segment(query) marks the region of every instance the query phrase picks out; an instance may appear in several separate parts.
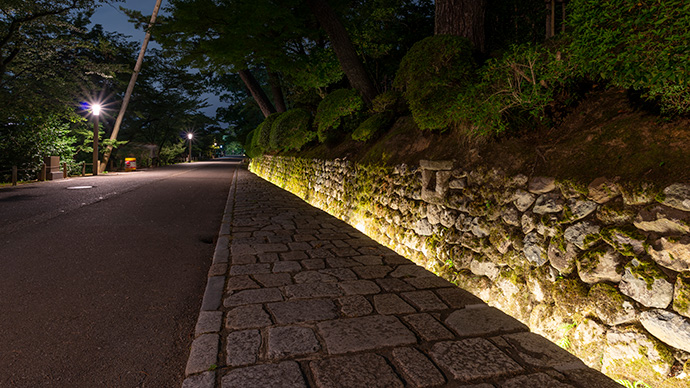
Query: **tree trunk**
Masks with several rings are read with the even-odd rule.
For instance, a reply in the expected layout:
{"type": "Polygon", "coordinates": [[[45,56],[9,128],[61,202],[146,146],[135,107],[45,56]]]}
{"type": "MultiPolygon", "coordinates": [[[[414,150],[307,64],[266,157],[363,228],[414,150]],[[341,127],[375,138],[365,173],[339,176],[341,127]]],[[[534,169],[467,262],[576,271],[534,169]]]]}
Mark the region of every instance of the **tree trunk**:
{"type": "Polygon", "coordinates": [[[439,35],[443,34],[460,36],[469,39],[477,50],[481,52],[485,52],[485,35],[484,24],[486,5],[486,0],[435,0],[435,34],[439,35]]]}
{"type": "Polygon", "coordinates": [[[245,84],[254,99],[263,113],[264,117],[267,117],[271,114],[276,112],[275,108],[263,90],[258,82],[247,68],[238,72],[239,76],[245,84]]]}
{"type": "Polygon", "coordinates": [[[281,113],[287,111],[286,105],[278,73],[274,72],[267,68],[268,77],[268,81],[270,86],[276,110],[281,113]]]}
{"type": "Polygon", "coordinates": [[[327,34],[329,38],[343,71],[347,77],[352,87],[358,91],[367,104],[370,104],[373,99],[378,93],[355,50],[346,30],[335,12],[325,0],[307,0],[308,5],[327,34]]]}

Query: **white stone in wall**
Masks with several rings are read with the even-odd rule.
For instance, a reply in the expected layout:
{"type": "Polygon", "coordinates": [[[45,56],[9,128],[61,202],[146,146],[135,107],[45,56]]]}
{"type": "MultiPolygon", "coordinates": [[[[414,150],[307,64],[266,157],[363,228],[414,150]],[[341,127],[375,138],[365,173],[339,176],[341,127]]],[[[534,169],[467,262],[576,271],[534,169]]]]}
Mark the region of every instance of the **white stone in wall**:
{"type": "Polygon", "coordinates": [[[457,219],[457,212],[453,210],[443,208],[441,212],[440,217],[440,224],[448,228],[452,227],[455,223],[457,219]]]}
{"type": "Polygon", "coordinates": [[[487,276],[492,282],[498,277],[499,273],[499,268],[493,263],[489,261],[483,261],[473,260],[470,264],[470,271],[474,274],[478,276],[487,276]]]}
{"type": "Polygon", "coordinates": [[[501,215],[502,220],[507,224],[513,226],[520,226],[519,214],[517,210],[514,206],[507,206],[503,211],[501,215]]]}
{"type": "Polygon", "coordinates": [[[570,221],[576,221],[582,219],[586,217],[592,213],[597,210],[598,204],[593,201],[576,199],[572,199],[568,201],[568,206],[572,214],[573,219],[570,221]]]}
{"type": "Polygon", "coordinates": [[[507,185],[507,186],[512,187],[523,187],[527,185],[529,179],[526,175],[522,174],[517,174],[508,180],[507,185]]]}
{"type": "Polygon", "coordinates": [[[432,204],[428,204],[430,205],[427,205],[427,211],[426,215],[429,223],[433,225],[436,225],[440,223],[442,208],[441,206],[432,204]]]}
{"type": "Polygon", "coordinates": [[[656,241],[649,253],[652,259],[660,265],[678,272],[690,271],[690,236],[684,236],[679,238],[662,237],[656,241]]]}
{"type": "Polygon", "coordinates": [[[555,183],[555,178],[551,177],[533,177],[529,182],[528,191],[535,194],[541,194],[546,193],[552,191],[556,188],[555,183]]]}
{"type": "Polygon", "coordinates": [[[465,189],[467,186],[467,182],[466,178],[461,178],[457,179],[453,179],[449,181],[449,188],[457,190],[461,189],[465,189]]]}
{"type": "Polygon", "coordinates": [[[557,213],[563,210],[563,201],[561,197],[556,193],[546,193],[540,195],[536,200],[534,206],[532,210],[534,214],[540,214],[557,213]]]}
{"type": "MultiPolygon", "coordinates": [[[[665,308],[671,303],[673,296],[673,285],[663,278],[653,278],[650,276],[644,276],[632,273],[631,269],[626,266],[623,276],[619,285],[619,290],[623,293],[646,307],[665,308]]],[[[634,266],[637,260],[633,259],[632,265],[634,266]]]]}
{"type": "Polygon", "coordinates": [[[472,223],[473,218],[463,213],[459,213],[457,219],[456,218],[455,228],[460,231],[465,232],[466,232],[470,231],[472,223]]]}
{"type": "MultiPolygon", "coordinates": [[[[600,227],[588,221],[584,221],[575,224],[569,227],[565,230],[564,235],[565,239],[579,248],[583,250],[587,248],[585,243],[588,237],[595,236],[600,232],[600,227]]],[[[586,245],[591,245],[592,240],[591,243],[586,245]]]]}
{"type": "Polygon", "coordinates": [[[640,315],[640,321],[645,329],[651,333],[655,337],[667,344],[675,348],[690,352],[690,320],[674,313],[664,310],[657,309],[644,312],[640,315]]]}
{"type": "Polygon", "coordinates": [[[415,233],[421,236],[429,236],[433,234],[433,227],[431,223],[429,222],[427,218],[423,218],[417,222],[414,229],[415,233]]]}
{"type": "Polygon", "coordinates": [[[475,217],[472,221],[470,228],[470,232],[476,236],[480,238],[485,237],[489,235],[490,231],[488,224],[483,219],[479,217],[475,217]]]}
{"type": "Polygon", "coordinates": [[[423,169],[436,171],[441,170],[451,170],[453,167],[453,161],[444,160],[444,161],[420,160],[420,167],[423,169]]]}
{"type": "Polygon", "coordinates": [[[544,241],[543,237],[536,233],[533,232],[526,235],[523,240],[524,247],[523,250],[524,254],[528,261],[532,262],[538,266],[542,266],[544,264],[548,261],[543,247],[544,245],[544,241]]]}
{"type": "Polygon", "coordinates": [[[673,184],[664,189],[663,192],[665,196],[663,204],[677,209],[690,212],[690,185],[686,184],[680,184],[676,183],[678,184],[673,184]]]}
{"type": "Polygon", "coordinates": [[[644,231],[661,233],[666,234],[686,234],[690,233],[690,213],[659,205],[643,209],[639,212],[634,221],[634,225],[639,229],[644,231]]]}
{"type": "Polygon", "coordinates": [[[600,177],[592,181],[588,187],[588,197],[599,204],[603,204],[620,195],[620,190],[614,181],[608,179],[604,177],[600,177]]]}
{"type": "Polygon", "coordinates": [[[602,372],[605,373],[609,372],[609,368],[616,368],[618,364],[622,362],[626,363],[646,357],[653,367],[656,372],[665,375],[669,373],[671,367],[657,349],[653,340],[643,333],[635,331],[609,330],[606,335],[607,344],[602,361],[602,372]]]}
{"type": "Polygon", "coordinates": [[[608,246],[604,251],[593,253],[590,252],[587,259],[581,258],[577,263],[578,273],[582,281],[589,284],[593,284],[607,281],[617,283],[621,281],[622,277],[621,267],[624,262],[623,256],[612,248],[608,246]]]}
{"type": "Polygon", "coordinates": [[[536,228],[538,233],[546,237],[551,237],[555,236],[558,232],[558,230],[555,225],[557,225],[558,217],[552,214],[547,217],[547,221],[548,225],[542,220],[536,224],[536,228]]]}
{"type": "Polygon", "coordinates": [[[551,241],[547,250],[547,254],[550,264],[562,274],[569,274],[575,269],[575,262],[578,254],[578,250],[572,243],[565,244],[565,252],[561,251],[556,242],[551,241]]]}
{"type": "Polygon", "coordinates": [[[536,218],[531,212],[527,212],[522,215],[521,220],[521,227],[524,234],[527,234],[533,231],[536,227],[537,222],[536,218]]]}
{"type": "Polygon", "coordinates": [[[514,196],[514,203],[516,207],[520,212],[524,212],[534,203],[536,196],[526,191],[521,189],[516,189],[514,196]]]}

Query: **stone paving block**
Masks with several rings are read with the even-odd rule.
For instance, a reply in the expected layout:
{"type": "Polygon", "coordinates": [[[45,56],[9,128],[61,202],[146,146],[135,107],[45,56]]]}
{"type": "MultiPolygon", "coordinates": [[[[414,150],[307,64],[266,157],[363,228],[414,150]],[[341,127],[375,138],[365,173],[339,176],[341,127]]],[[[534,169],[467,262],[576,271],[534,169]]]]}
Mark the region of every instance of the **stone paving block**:
{"type": "Polygon", "coordinates": [[[242,254],[240,255],[233,255],[231,259],[232,264],[235,265],[252,264],[257,262],[257,256],[252,254],[242,254]]]}
{"type": "Polygon", "coordinates": [[[459,341],[448,341],[436,343],[432,348],[429,353],[435,363],[449,372],[453,379],[465,382],[480,379],[489,379],[521,373],[523,368],[499,349],[484,338],[471,338],[459,341]]]}
{"type": "Polygon", "coordinates": [[[280,257],[282,260],[295,261],[308,259],[308,258],[307,254],[303,251],[288,251],[290,252],[286,252],[280,253],[280,257]]]}
{"type": "Polygon", "coordinates": [[[253,247],[252,245],[248,244],[232,244],[230,249],[231,255],[232,256],[249,255],[253,255],[257,253],[257,252],[253,247]]]}
{"type": "Polygon", "coordinates": [[[400,293],[402,297],[409,302],[414,306],[420,311],[431,311],[444,310],[448,308],[432,291],[425,290],[423,291],[416,291],[400,293]]]}
{"type": "Polygon", "coordinates": [[[396,314],[406,314],[418,312],[411,306],[403,300],[396,294],[380,294],[378,295],[374,295],[373,300],[375,309],[378,313],[383,315],[396,314]]]}
{"type": "Polygon", "coordinates": [[[202,334],[219,332],[222,326],[222,317],[223,313],[220,311],[200,311],[198,319],[195,328],[195,335],[198,336],[202,334]]]}
{"type": "Polygon", "coordinates": [[[426,313],[422,313],[416,314],[407,315],[402,318],[424,341],[432,341],[453,339],[454,335],[438,321],[432,316],[426,313]]]}
{"type": "Polygon", "coordinates": [[[269,236],[268,238],[268,242],[271,243],[290,243],[293,241],[291,237],[286,235],[287,236],[283,236],[277,235],[275,236],[269,236]]]}
{"type": "MultiPolygon", "coordinates": [[[[481,299],[462,289],[455,287],[452,288],[444,288],[435,290],[436,294],[447,304],[452,308],[463,308],[469,305],[486,305],[481,299]]],[[[416,278],[419,279],[430,279],[428,278],[416,278]]]]}
{"type": "Polygon", "coordinates": [[[248,275],[263,273],[271,273],[271,265],[268,263],[254,263],[256,264],[234,265],[230,267],[230,276],[243,275],[248,275]]]}
{"type": "Polygon", "coordinates": [[[342,292],[336,283],[307,283],[305,284],[297,284],[285,286],[285,292],[287,297],[291,299],[317,298],[326,297],[337,297],[342,295],[342,292]]]}
{"type": "Polygon", "coordinates": [[[279,287],[291,284],[293,283],[291,276],[287,273],[268,273],[264,274],[257,274],[253,275],[253,278],[264,287],[279,287]]]}
{"type": "Polygon", "coordinates": [[[279,261],[279,258],[277,253],[261,253],[257,255],[260,263],[274,263],[279,261]]]}
{"type": "Polygon", "coordinates": [[[365,279],[376,279],[383,278],[394,269],[389,266],[385,265],[377,266],[363,266],[353,267],[352,269],[360,278],[365,279]]]}
{"type": "Polygon", "coordinates": [[[414,264],[412,261],[404,257],[394,253],[393,254],[389,254],[383,255],[382,254],[384,262],[388,265],[394,266],[403,265],[407,265],[414,264]]]}
{"type": "Polygon", "coordinates": [[[310,283],[336,283],[339,281],[336,277],[316,271],[303,271],[298,273],[294,277],[295,283],[299,284],[310,283]]]}
{"type": "Polygon", "coordinates": [[[350,258],[346,257],[332,257],[330,258],[326,258],[326,264],[331,268],[342,268],[360,266],[361,264],[354,260],[350,258]]]}
{"type": "Polygon", "coordinates": [[[408,278],[404,279],[407,283],[418,289],[444,288],[445,287],[455,287],[453,284],[444,279],[440,277],[417,277],[415,278],[408,278]]]}
{"type": "Polygon", "coordinates": [[[572,385],[563,383],[555,379],[544,373],[535,373],[533,374],[517,376],[506,381],[501,384],[501,388],[541,388],[545,387],[554,388],[576,388],[572,385]]]}
{"type": "Polygon", "coordinates": [[[243,275],[241,276],[236,276],[228,278],[226,289],[227,292],[239,291],[249,289],[257,289],[261,286],[253,280],[247,275],[243,275]]]}
{"type": "Polygon", "coordinates": [[[336,256],[345,258],[346,257],[358,256],[362,254],[357,250],[353,248],[349,247],[348,248],[344,248],[336,246],[335,248],[331,249],[331,250],[336,256]]]}
{"type": "Polygon", "coordinates": [[[320,270],[318,271],[322,273],[334,276],[341,281],[350,281],[358,279],[357,275],[349,268],[329,268],[320,270]]]}
{"type": "Polygon", "coordinates": [[[305,242],[291,242],[293,243],[288,243],[289,250],[292,251],[305,251],[310,250],[313,248],[312,247],[309,243],[305,242]]]}
{"type": "Polygon", "coordinates": [[[340,287],[346,295],[361,295],[376,294],[381,291],[380,287],[372,281],[368,280],[354,280],[352,281],[346,281],[338,283],[340,287]]]}
{"type": "Polygon", "coordinates": [[[499,347],[503,348],[507,351],[516,351],[524,362],[530,365],[543,368],[553,368],[560,371],[565,371],[575,369],[585,369],[586,367],[581,360],[545,338],[533,333],[527,332],[522,333],[509,334],[491,338],[499,347]]]}
{"type": "Polygon", "coordinates": [[[316,240],[316,239],[317,238],[310,234],[297,234],[293,236],[294,241],[297,242],[304,242],[316,240]]]}
{"type": "Polygon", "coordinates": [[[404,281],[400,279],[394,278],[384,278],[380,279],[375,279],[376,283],[384,290],[388,292],[397,292],[414,291],[415,289],[414,287],[404,281]]]}
{"type": "Polygon", "coordinates": [[[364,297],[360,295],[351,295],[349,296],[345,296],[338,299],[338,303],[340,304],[342,314],[348,317],[358,317],[368,315],[372,313],[373,309],[371,305],[368,300],[364,297]]]}
{"type": "Polygon", "coordinates": [[[313,270],[324,269],[325,267],[325,260],[323,259],[308,259],[306,260],[302,260],[301,263],[304,268],[308,270],[313,270]]]}
{"type": "Polygon", "coordinates": [[[410,265],[399,265],[394,271],[390,273],[390,276],[396,278],[421,277],[435,277],[436,275],[422,267],[417,265],[412,264],[410,265]]]}
{"type": "Polygon", "coordinates": [[[330,251],[331,248],[335,248],[335,246],[326,239],[317,234],[319,238],[318,240],[309,242],[310,246],[314,249],[318,249],[326,251],[330,253],[332,254],[329,257],[334,257],[331,252],[330,251]]]}
{"type": "Polygon", "coordinates": [[[364,246],[356,249],[363,255],[384,255],[394,253],[394,252],[384,247],[377,244],[376,245],[364,246]]]}
{"type": "Polygon", "coordinates": [[[338,315],[336,307],[332,300],[326,299],[315,299],[313,300],[297,300],[284,302],[272,303],[267,304],[267,308],[275,318],[276,323],[281,324],[291,324],[301,322],[322,321],[337,318],[338,315]]]}
{"type": "Polygon", "coordinates": [[[205,311],[212,310],[216,310],[220,307],[222,299],[223,293],[223,289],[225,281],[225,276],[215,276],[208,278],[207,283],[203,297],[202,303],[201,310],[205,311]]]}
{"type": "Polygon", "coordinates": [[[331,240],[331,242],[335,247],[340,248],[351,248],[351,246],[346,242],[342,240],[331,240]]]}
{"type": "Polygon", "coordinates": [[[422,388],[438,386],[447,382],[441,373],[426,356],[414,348],[405,347],[393,349],[392,353],[393,359],[397,367],[403,374],[406,379],[412,386],[422,388]]]}
{"type": "Polygon", "coordinates": [[[267,312],[263,309],[262,305],[248,305],[234,308],[227,313],[226,324],[226,328],[233,330],[256,328],[260,328],[272,325],[272,322],[267,312]]]}
{"type": "Polygon", "coordinates": [[[381,257],[382,256],[370,255],[362,255],[360,256],[353,256],[352,259],[363,265],[367,266],[372,265],[383,265],[383,261],[381,257]]]}
{"type": "Polygon", "coordinates": [[[292,273],[301,271],[302,267],[298,262],[290,261],[281,261],[273,264],[272,272],[277,273],[292,273]]]}
{"type": "Polygon", "coordinates": [[[514,318],[493,307],[482,307],[478,308],[468,308],[457,310],[450,314],[445,320],[445,324],[460,336],[476,336],[493,335],[501,333],[507,333],[519,331],[528,331],[529,328],[514,318]]]}
{"type": "Polygon", "coordinates": [[[310,258],[315,259],[324,259],[334,257],[333,253],[332,253],[328,250],[324,248],[318,248],[314,249],[311,249],[306,251],[307,254],[310,258]]]}
{"type": "Polygon", "coordinates": [[[289,357],[306,355],[318,352],[321,347],[312,329],[298,326],[281,326],[268,329],[268,357],[272,359],[279,359],[289,357]]]}
{"type": "Polygon", "coordinates": [[[312,371],[318,388],[340,388],[347,387],[388,388],[403,387],[403,384],[387,363],[385,359],[379,355],[367,353],[353,356],[345,356],[310,362],[310,367],[312,371]]]}
{"type": "Polygon", "coordinates": [[[276,288],[265,288],[261,289],[254,289],[238,291],[225,299],[224,303],[225,307],[232,307],[250,304],[258,304],[272,302],[282,301],[283,299],[281,292],[276,288]]]}
{"type": "Polygon", "coordinates": [[[286,252],[289,250],[287,245],[286,244],[278,243],[267,243],[265,244],[256,244],[253,246],[257,253],[261,253],[282,252],[286,252]]]}
{"type": "Polygon", "coordinates": [[[198,375],[191,376],[185,379],[182,385],[182,388],[215,388],[215,371],[208,371],[198,375]]]}
{"type": "Polygon", "coordinates": [[[246,330],[242,331],[237,331],[229,333],[227,337],[226,350],[226,362],[228,366],[234,366],[232,367],[250,365],[256,363],[258,356],[258,352],[260,348],[262,340],[259,330],[246,330]]]}
{"type": "Polygon", "coordinates": [[[298,363],[291,361],[285,361],[277,364],[256,365],[248,367],[235,369],[226,374],[221,380],[222,388],[271,388],[275,387],[286,388],[307,388],[298,363]]]}
{"type": "Polygon", "coordinates": [[[188,375],[207,371],[211,366],[217,362],[217,358],[219,343],[219,334],[203,334],[195,339],[192,343],[189,356],[184,374],[188,375]]]}
{"type": "Polygon", "coordinates": [[[563,371],[564,375],[571,381],[583,387],[590,388],[620,388],[621,385],[603,374],[593,369],[587,368],[583,369],[576,369],[565,371],[563,371]]]}
{"type": "Polygon", "coordinates": [[[339,354],[412,344],[417,342],[415,335],[408,329],[394,316],[373,315],[357,318],[341,319],[323,322],[317,325],[321,336],[325,341],[328,354],[339,354]]]}
{"type": "Polygon", "coordinates": [[[208,273],[208,277],[225,275],[227,271],[228,265],[227,263],[222,263],[220,264],[212,264],[210,268],[208,273]]]}

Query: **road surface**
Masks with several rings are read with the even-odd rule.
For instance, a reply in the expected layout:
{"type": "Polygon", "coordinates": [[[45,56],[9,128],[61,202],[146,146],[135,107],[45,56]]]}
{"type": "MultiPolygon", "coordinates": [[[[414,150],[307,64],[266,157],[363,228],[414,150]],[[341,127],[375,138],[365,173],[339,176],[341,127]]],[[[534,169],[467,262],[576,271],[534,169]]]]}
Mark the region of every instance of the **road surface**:
{"type": "Polygon", "coordinates": [[[0,189],[0,387],[179,387],[204,289],[224,206],[237,160],[215,161],[171,166],[154,170],[80,178],[0,189]]]}

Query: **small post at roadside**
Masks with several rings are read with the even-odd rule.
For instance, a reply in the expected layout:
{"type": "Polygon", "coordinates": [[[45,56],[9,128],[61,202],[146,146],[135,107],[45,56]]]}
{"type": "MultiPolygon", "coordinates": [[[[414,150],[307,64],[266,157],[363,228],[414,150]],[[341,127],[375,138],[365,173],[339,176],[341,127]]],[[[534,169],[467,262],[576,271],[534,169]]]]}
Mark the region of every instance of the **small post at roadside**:
{"type": "Polygon", "coordinates": [[[66,179],[68,176],[67,167],[67,163],[65,162],[63,162],[63,179],[66,179]]]}
{"type": "Polygon", "coordinates": [[[43,163],[41,167],[41,171],[39,177],[39,181],[45,181],[46,179],[47,167],[45,163],[43,163]]]}
{"type": "Polygon", "coordinates": [[[12,185],[15,186],[17,185],[18,175],[18,167],[16,166],[12,166],[12,185]]]}
{"type": "Polygon", "coordinates": [[[84,177],[86,173],[86,163],[84,160],[82,163],[82,171],[81,176],[84,177]]]}

